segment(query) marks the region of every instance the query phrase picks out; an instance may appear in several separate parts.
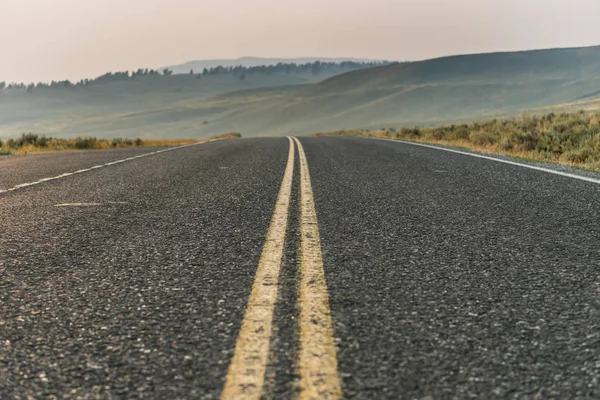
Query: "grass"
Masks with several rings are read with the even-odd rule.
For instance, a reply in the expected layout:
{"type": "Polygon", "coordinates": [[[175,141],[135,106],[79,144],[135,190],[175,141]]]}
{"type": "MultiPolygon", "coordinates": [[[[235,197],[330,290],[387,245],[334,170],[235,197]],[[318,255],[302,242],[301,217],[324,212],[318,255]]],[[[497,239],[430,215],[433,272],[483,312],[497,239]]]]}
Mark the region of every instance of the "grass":
{"type": "Polygon", "coordinates": [[[396,139],[460,147],[484,153],[513,156],[537,161],[559,163],[593,171],[600,172],[600,112],[591,113],[580,111],[578,112],[548,113],[543,115],[531,115],[513,119],[496,119],[465,124],[456,124],[427,128],[420,127],[397,129],[392,128],[375,130],[347,130],[313,134],[317,136],[344,135],[396,139]]]}
{"type": "Polygon", "coordinates": [[[136,147],[165,146],[173,146],[197,143],[213,139],[239,138],[242,135],[238,133],[228,133],[201,140],[193,139],[156,139],[144,140],[140,138],[131,139],[127,138],[99,139],[95,137],[78,137],[69,139],[49,137],[32,133],[21,134],[19,139],[9,139],[5,141],[0,140],[0,155],[21,154],[75,150],[94,150],[136,147]]]}

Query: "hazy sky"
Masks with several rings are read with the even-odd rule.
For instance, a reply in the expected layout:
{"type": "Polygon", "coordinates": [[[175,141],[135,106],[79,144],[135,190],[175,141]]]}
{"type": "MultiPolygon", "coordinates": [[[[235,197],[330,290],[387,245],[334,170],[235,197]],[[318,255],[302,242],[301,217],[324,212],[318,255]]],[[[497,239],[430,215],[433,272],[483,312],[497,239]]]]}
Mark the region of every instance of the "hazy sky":
{"type": "Polygon", "coordinates": [[[0,0],[0,81],[31,81],[93,77],[108,71],[136,69],[140,67],[156,68],[197,59],[234,58],[247,55],[282,57],[311,56],[336,56],[402,60],[415,60],[451,54],[600,44],[600,0],[255,0],[0,0]]]}

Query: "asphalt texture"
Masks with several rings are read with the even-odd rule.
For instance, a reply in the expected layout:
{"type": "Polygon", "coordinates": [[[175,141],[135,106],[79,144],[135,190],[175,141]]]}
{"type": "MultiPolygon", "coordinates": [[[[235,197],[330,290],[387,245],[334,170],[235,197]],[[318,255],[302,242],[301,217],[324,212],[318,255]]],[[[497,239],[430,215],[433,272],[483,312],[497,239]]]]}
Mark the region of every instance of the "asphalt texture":
{"type": "MultiPolygon", "coordinates": [[[[398,143],[357,138],[302,138],[311,174],[344,396],[357,399],[570,398],[600,398],[600,185],[477,158],[398,143]]],[[[287,138],[225,140],[175,150],[0,194],[0,398],[89,398],[218,399],[231,359],[287,160],[287,138]],[[55,207],[65,203],[92,203],[96,206],[55,207]]],[[[271,362],[267,372],[265,398],[292,398],[295,392],[297,254],[298,250],[298,164],[297,160],[278,301],[275,314],[271,362]]],[[[10,186],[70,169],[59,155],[49,156],[38,166],[0,158],[0,181],[10,186]]],[[[91,161],[84,157],[72,165],[78,168],[91,161]]]]}
{"type": "Polygon", "coordinates": [[[231,357],[287,160],[288,139],[213,142],[148,157],[13,192],[0,197],[3,230],[0,236],[0,259],[4,263],[0,283],[0,398],[47,398],[217,398],[231,357]],[[58,203],[105,203],[94,207],[55,207],[58,203]]]}
{"type": "Polygon", "coordinates": [[[37,181],[41,179],[92,167],[142,154],[148,153],[166,148],[159,146],[157,147],[139,147],[118,149],[70,151],[51,153],[38,153],[22,155],[0,156],[0,191],[9,189],[19,184],[37,181]]]}

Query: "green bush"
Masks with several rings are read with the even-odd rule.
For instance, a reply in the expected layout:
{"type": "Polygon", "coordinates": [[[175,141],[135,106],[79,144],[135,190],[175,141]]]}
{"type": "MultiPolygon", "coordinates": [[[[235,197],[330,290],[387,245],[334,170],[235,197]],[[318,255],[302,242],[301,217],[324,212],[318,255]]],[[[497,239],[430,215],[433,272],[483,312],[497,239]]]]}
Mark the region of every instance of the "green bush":
{"type": "Polygon", "coordinates": [[[455,128],[449,138],[451,140],[465,140],[469,138],[469,129],[468,125],[462,125],[455,128]]]}
{"type": "Polygon", "coordinates": [[[441,127],[443,128],[434,129],[430,132],[428,136],[436,140],[442,140],[448,137],[448,132],[451,130],[441,127]]]}
{"type": "Polygon", "coordinates": [[[31,133],[26,133],[28,134],[22,133],[21,138],[17,139],[16,143],[16,147],[22,147],[29,144],[34,145],[39,138],[39,135],[31,133]]]}
{"type": "Polygon", "coordinates": [[[526,132],[517,131],[513,131],[509,136],[509,140],[515,144],[520,145],[519,147],[523,148],[525,150],[529,151],[534,150],[537,145],[538,139],[536,131],[526,132]]]}
{"type": "Polygon", "coordinates": [[[416,138],[421,136],[421,130],[417,127],[413,128],[410,128],[402,129],[402,132],[403,136],[407,136],[412,138],[416,138]]]}
{"type": "Polygon", "coordinates": [[[540,152],[554,153],[561,154],[565,151],[566,144],[567,144],[565,136],[557,132],[552,131],[541,135],[535,146],[535,149],[540,152]]]}
{"type": "Polygon", "coordinates": [[[49,140],[46,136],[42,135],[37,138],[34,144],[37,147],[47,147],[48,145],[49,140]]]}
{"type": "Polygon", "coordinates": [[[74,140],[74,141],[73,145],[75,149],[92,149],[96,147],[95,144],[96,146],[97,139],[94,137],[79,137],[74,140]]]}
{"type": "Polygon", "coordinates": [[[469,140],[474,144],[479,146],[483,146],[496,143],[498,139],[494,134],[488,131],[484,130],[477,131],[471,132],[469,136],[469,140]]]}
{"type": "MultiPolygon", "coordinates": [[[[581,149],[577,149],[569,151],[565,153],[565,157],[568,161],[576,163],[583,163],[587,162],[596,161],[593,149],[589,148],[583,148],[581,149]]],[[[596,156],[597,158],[597,153],[596,156]]]]}

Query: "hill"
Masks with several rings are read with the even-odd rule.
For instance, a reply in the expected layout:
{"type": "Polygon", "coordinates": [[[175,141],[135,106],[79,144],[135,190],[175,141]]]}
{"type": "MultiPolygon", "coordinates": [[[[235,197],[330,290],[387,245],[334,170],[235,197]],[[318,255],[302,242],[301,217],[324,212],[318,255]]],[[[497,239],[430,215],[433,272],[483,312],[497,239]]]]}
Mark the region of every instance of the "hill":
{"type": "Polygon", "coordinates": [[[291,78],[285,74],[265,75],[243,81],[224,75],[211,76],[197,81],[190,75],[174,75],[158,81],[155,85],[145,86],[141,80],[86,87],[79,91],[56,92],[27,97],[26,93],[13,96],[0,95],[0,136],[19,135],[22,131],[68,136],[89,134],[100,137],[205,137],[224,132],[242,132],[244,136],[263,135],[301,134],[347,128],[380,127],[400,127],[469,121],[486,117],[510,116],[525,112],[546,112],[600,107],[600,47],[588,47],[454,56],[409,63],[380,66],[327,76],[309,73],[291,78]]]}
{"type": "MultiPolygon", "coordinates": [[[[240,131],[247,135],[301,134],[354,127],[402,127],[418,125],[434,125],[447,122],[463,122],[486,117],[511,116],[524,112],[546,112],[600,107],[600,47],[588,47],[454,56],[403,64],[395,64],[355,71],[335,76],[316,84],[267,90],[227,93],[203,102],[187,105],[198,112],[209,123],[198,130],[202,135],[212,132],[240,131]],[[218,111],[210,111],[218,104],[218,111]]],[[[183,124],[191,131],[191,120],[183,124]]]]}
{"type": "MultiPolygon", "coordinates": [[[[198,73],[175,74],[171,71],[140,70],[133,72],[124,71],[106,74],[94,79],[87,79],[74,83],[68,81],[34,84],[0,83],[0,138],[18,136],[23,132],[35,132],[60,137],[89,134],[106,137],[116,134],[126,136],[152,135],[154,126],[146,127],[143,121],[137,121],[135,116],[153,113],[172,116],[163,121],[152,118],[158,124],[162,122],[172,123],[180,113],[169,109],[198,103],[204,100],[212,103],[211,97],[231,92],[245,91],[258,88],[283,87],[313,83],[344,72],[372,66],[377,64],[353,62],[331,63],[315,62],[303,64],[279,64],[272,66],[240,67],[229,67],[217,66],[198,73]]],[[[183,132],[179,135],[197,135],[201,132],[183,132]]],[[[204,118],[199,123],[206,126],[204,118]]],[[[194,113],[185,112],[186,117],[194,113]]]]}
{"type": "Polygon", "coordinates": [[[600,91],[600,47],[561,49],[455,56],[410,63],[396,64],[356,71],[333,77],[315,85],[301,89],[268,111],[273,125],[302,133],[350,127],[360,127],[377,125],[404,126],[418,124],[432,124],[448,121],[470,120],[486,116],[511,115],[522,111],[551,106],[559,108],[575,102],[582,107],[598,98],[600,91]]]}
{"type": "Polygon", "coordinates": [[[210,69],[218,66],[229,67],[234,67],[239,66],[250,67],[276,65],[280,63],[285,64],[304,64],[313,63],[317,61],[329,63],[340,63],[348,61],[362,63],[378,62],[377,60],[350,58],[307,57],[295,58],[271,58],[249,57],[243,57],[235,59],[194,60],[182,64],[165,67],[177,74],[185,74],[192,70],[196,72],[202,72],[205,68],[210,69]]]}

